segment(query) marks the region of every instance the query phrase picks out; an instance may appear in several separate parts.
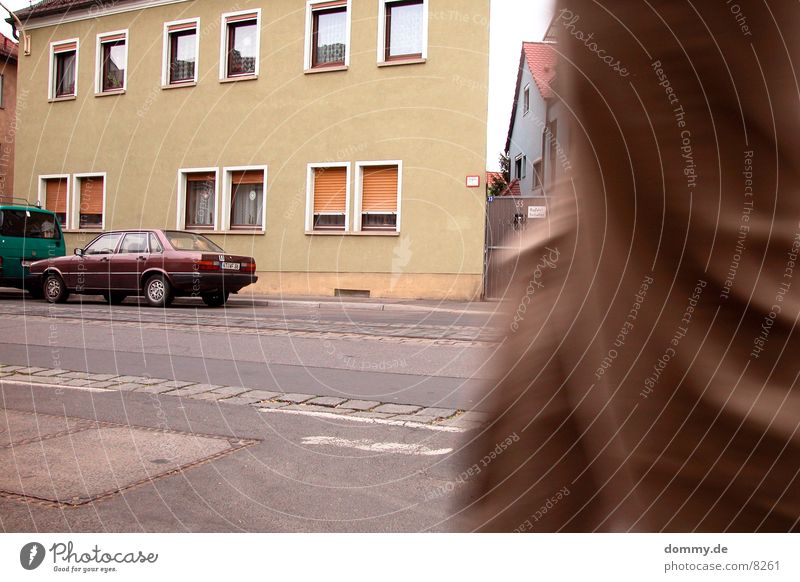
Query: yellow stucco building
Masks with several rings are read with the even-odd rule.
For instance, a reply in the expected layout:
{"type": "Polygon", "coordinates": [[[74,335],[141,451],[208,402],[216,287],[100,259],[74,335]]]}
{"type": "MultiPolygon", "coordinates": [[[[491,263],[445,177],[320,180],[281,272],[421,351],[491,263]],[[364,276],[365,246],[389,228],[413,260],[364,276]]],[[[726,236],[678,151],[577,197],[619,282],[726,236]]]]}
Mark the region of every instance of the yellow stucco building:
{"type": "Polygon", "coordinates": [[[368,291],[372,297],[474,299],[482,290],[485,199],[482,178],[485,166],[488,83],[489,0],[148,0],[51,0],[19,13],[30,36],[30,55],[20,54],[16,195],[36,199],[60,214],[71,247],[87,242],[100,230],[143,228],[186,229],[207,234],[230,252],[254,255],[260,282],[248,291],[290,295],[332,295],[337,292],[368,291]]]}

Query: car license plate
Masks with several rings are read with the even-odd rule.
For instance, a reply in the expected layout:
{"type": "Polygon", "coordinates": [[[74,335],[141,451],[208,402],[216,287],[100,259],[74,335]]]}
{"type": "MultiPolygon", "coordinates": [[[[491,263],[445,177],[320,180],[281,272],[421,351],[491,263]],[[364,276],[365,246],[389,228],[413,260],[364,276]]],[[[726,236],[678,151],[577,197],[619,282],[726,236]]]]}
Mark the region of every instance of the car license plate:
{"type": "Polygon", "coordinates": [[[27,260],[22,260],[21,262],[21,266],[24,268],[29,268],[31,265],[33,261],[27,260]]]}
{"type": "Polygon", "coordinates": [[[240,263],[223,262],[222,265],[222,269],[226,270],[230,270],[239,271],[241,267],[240,263]]]}

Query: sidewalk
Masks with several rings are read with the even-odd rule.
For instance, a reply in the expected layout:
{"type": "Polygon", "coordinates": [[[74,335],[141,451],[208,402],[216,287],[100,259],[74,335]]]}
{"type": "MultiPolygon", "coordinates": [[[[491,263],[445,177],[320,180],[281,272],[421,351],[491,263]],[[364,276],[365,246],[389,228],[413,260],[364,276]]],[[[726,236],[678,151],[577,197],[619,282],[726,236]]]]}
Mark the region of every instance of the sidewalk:
{"type": "MultiPolygon", "coordinates": [[[[276,307],[314,309],[359,309],[375,311],[409,311],[435,313],[461,313],[473,315],[495,315],[503,309],[503,303],[499,301],[476,301],[470,302],[423,300],[354,298],[348,297],[296,297],[241,294],[230,296],[229,305],[246,305],[258,307],[276,307]]],[[[26,296],[29,300],[31,296],[20,290],[9,288],[0,288],[0,298],[9,299],[21,299],[26,296]]],[[[176,301],[192,300],[187,298],[180,298],[176,301]]]]}

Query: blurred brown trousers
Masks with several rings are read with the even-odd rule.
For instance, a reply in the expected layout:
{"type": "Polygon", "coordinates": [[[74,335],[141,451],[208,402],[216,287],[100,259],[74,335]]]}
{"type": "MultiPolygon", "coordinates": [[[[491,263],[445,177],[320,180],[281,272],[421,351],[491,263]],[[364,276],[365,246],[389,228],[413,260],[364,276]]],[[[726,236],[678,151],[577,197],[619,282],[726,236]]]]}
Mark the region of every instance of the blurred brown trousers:
{"type": "Polygon", "coordinates": [[[554,26],[560,36],[557,95],[572,111],[570,161],[574,170],[553,194],[548,228],[537,229],[521,259],[504,326],[509,336],[501,351],[498,381],[487,396],[494,412],[493,424],[473,444],[478,459],[515,432],[520,438],[483,467],[471,496],[458,509],[474,529],[486,531],[737,531],[798,531],[800,514],[800,339],[797,328],[800,292],[800,3],[793,1],[573,0],[558,7],[554,26]],[[535,268],[554,251],[558,257],[555,268],[535,268]]]}

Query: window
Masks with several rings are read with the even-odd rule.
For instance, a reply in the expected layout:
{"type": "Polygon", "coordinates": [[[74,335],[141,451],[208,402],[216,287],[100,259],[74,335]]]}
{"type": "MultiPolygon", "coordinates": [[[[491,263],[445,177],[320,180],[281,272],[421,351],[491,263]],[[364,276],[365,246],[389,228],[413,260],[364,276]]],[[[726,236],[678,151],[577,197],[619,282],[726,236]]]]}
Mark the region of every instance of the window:
{"type": "Polygon", "coordinates": [[[378,63],[389,63],[395,61],[427,59],[428,19],[428,0],[407,0],[399,1],[381,0],[379,14],[378,63]]]}
{"type": "Polygon", "coordinates": [[[196,83],[198,66],[199,54],[198,33],[199,19],[166,23],[165,27],[162,82],[162,86],[178,86],[196,83]]]}
{"type": "Polygon", "coordinates": [[[51,44],[51,74],[49,99],[61,99],[74,98],[77,94],[78,41],[78,39],[51,44]]]}
{"type": "Polygon", "coordinates": [[[44,208],[55,213],[62,227],[69,228],[67,220],[68,212],[68,176],[41,177],[39,201],[44,208]]]}
{"type": "Polygon", "coordinates": [[[97,94],[108,93],[118,93],[126,90],[127,46],[127,30],[102,34],[97,36],[97,69],[96,90],[97,94]]]}
{"type": "Polygon", "coordinates": [[[229,211],[227,225],[232,230],[254,230],[263,231],[265,218],[265,194],[266,174],[267,170],[265,166],[253,167],[225,168],[227,201],[226,207],[229,211]]]}
{"type": "Polygon", "coordinates": [[[260,34],[260,10],[253,12],[231,13],[222,15],[222,35],[221,44],[220,79],[224,79],[245,76],[254,76],[258,74],[260,34]]]}
{"type": "Polygon", "coordinates": [[[0,212],[0,235],[7,237],[12,237],[42,239],[59,239],[60,235],[57,227],[51,215],[47,213],[27,210],[4,210],[0,212]]]}
{"type": "Polygon", "coordinates": [[[363,231],[399,231],[398,214],[398,205],[400,196],[401,170],[401,162],[359,162],[358,217],[357,229],[363,231]]]}
{"type": "Polygon", "coordinates": [[[150,253],[163,253],[163,248],[160,242],[157,237],[154,233],[149,233],[149,247],[150,253]]]}
{"type": "Polygon", "coordinates": [[[528,85],[524,88],[523,97],[523,114],[528,114],[530,110],[530,85],[528,85]]]}
{"type": "Polygon", "coordinates": [[[181,180],[181,198],[183,202],[182,214],[179,218],[179,227],[190,229],[214,229],[216,224],[216,190],[217,173],[216,169],[200,169],[198,170],[185,170],[180,172],[181,180]]]}
{"type": "Polygon", "coordinates": [[[74,175],[74,190],[76,194],[77,222],[79,229],[92,230],[92,229],[103,230],[104,224],[105,177],[102,173],[95,175],[74,175]]]}
{"type": "Polygon", "coordinates": [[[98,255],[113,254],[122,236],[122,233],[113,233],[109,234],[103,235],[96,239],[85,249],[84,253],[87,255],[98,255]]]}
{"type": "Polygon", "coordinates": [[[344,231],[348,230],[350,167],[348,163],[330,165],[321,165],[313,164],[309,165],[308,186],[309,210],[307,218],[307,231],[344,231]]]}
{"type": "Polygon", "coordinates": [[[310,1],[307,6],[306,55],[306,70],[313,69],[338,68],[349,66],[350,14],[349,1],[340,0],[331,2],[321,1],[310,1]]]}
{"type": "Polygon", "coordinates": [[[515,158],[515,178],[520,180],[526,178],[526,167],[527,163],[526,156],[520,155],[515,158]]]}
{"type": "Polygon", "coordinates": [[[118,253],[123,254],[142,254],[148,252],[148,233],[127,233],[124,238],[120,247],[118,253]]]}
{"type": "Polygon", "coordinates": [[[535,190],[541,188],[543,185],[543,161],[540,157],[540,159],[533,163],[533,172],[532,189],[535,190]]]}
{"type": "Polygon", "coordinates": [[[549,180],[551,184],[555,181],[556,175],[556,161],[558,150],[558,135],[557,120],[551,120],[547,126],[548,154],[549,174],[549,180]]]}

